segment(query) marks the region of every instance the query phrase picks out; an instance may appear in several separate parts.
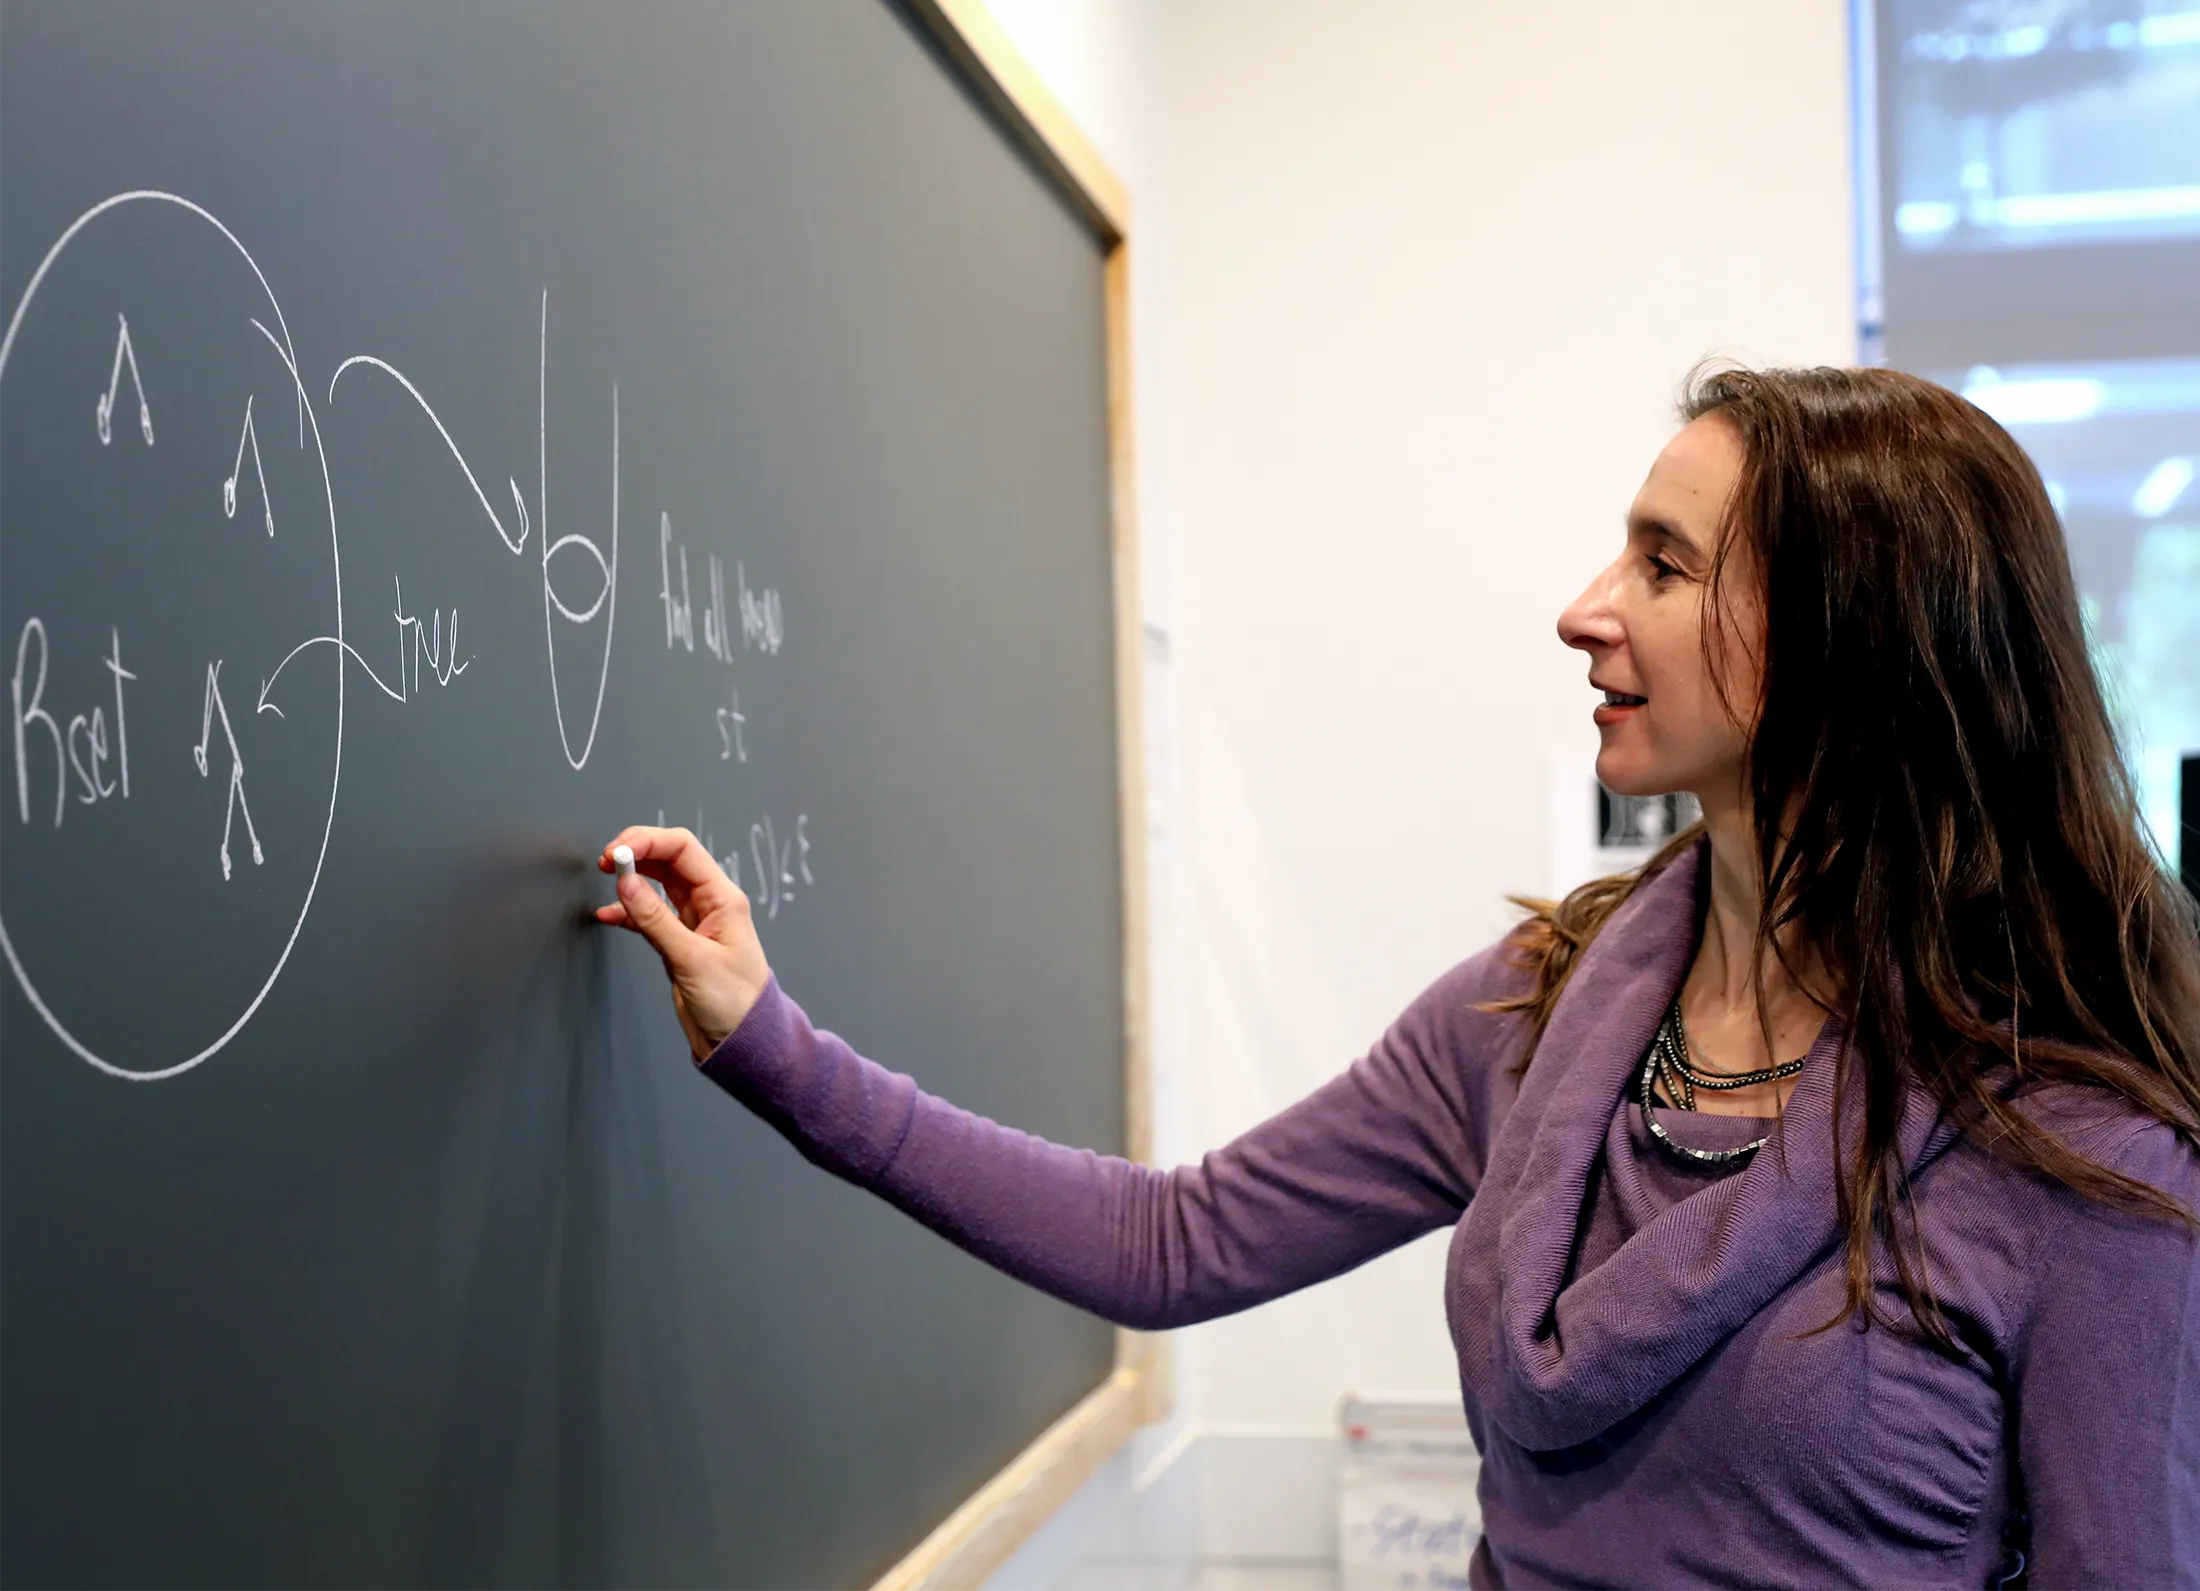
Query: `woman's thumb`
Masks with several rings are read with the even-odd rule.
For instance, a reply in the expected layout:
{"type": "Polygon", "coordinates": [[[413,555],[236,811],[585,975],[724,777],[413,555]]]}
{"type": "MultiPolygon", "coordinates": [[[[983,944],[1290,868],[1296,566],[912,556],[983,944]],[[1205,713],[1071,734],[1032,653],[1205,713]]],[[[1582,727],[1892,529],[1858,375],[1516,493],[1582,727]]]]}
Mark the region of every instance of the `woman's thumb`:
{"type": "Polygon", "coordinates": [[[637,874],[619,878],[617,892],[631,926],[645,937],[665,961],[669,971],[683,958],[692,934],[669,905],[643,877],[637,874]]]}

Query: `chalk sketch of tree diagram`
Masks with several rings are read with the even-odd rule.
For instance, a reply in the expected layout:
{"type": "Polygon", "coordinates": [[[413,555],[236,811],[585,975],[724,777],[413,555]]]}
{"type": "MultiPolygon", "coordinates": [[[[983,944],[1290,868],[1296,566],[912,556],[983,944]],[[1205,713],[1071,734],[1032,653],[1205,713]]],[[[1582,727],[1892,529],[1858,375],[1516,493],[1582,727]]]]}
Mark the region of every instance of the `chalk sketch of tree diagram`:
{"type": "Polygon", "coordinates": [[[11,670],[11,776],[0,781],[0,950],[30,1004],[67,1048],[104,1074],[137,1082],[177,1077],[224,1049],[262,1006],[290,958],[320,882],[335,816],[344,721],[343,602],[334,505],[320,425],[282,309],[258,262],[226,223],[186,197],[144,189],[113,195],[84,212],[52,244],[22,290],[0,339],[0,647],[0,670],[11,670]],[[317,666],[292,670],[282,716],[255,712],[261,676],[298,639],[327,629],[317,666]]]}

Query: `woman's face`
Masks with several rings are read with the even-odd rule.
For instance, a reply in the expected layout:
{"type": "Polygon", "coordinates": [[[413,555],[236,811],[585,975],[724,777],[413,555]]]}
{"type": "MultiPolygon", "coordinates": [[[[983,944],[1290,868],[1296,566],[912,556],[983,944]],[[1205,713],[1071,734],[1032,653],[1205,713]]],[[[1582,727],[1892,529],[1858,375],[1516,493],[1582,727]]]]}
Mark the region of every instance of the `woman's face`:
{"type": "Polygon", "coordinates": [[[1595,774],[1607,789],[1636,796],[1688,790],[1710,807],[1742,800],[1748,717],[1756,701],[1762,644],[1762,608],[1753,595],[1754,569],[1738,547],[1725,573],[1729,644],[1713,649],[1734,711],[1745,716],[1745,725],[1735,724],[1704,655],[1704,625],[1709,615],[1708,582],[1724,512],[1744,461],[1740,440],[1728,424],[1713,414],[1689,423],[1662,450],[1629,508],[1624,549],[1561,614],[1557,628],[1564,643],[1589,654],[1589,683],[1601,693],[1592,713],[1602,739],[1595,774]]]}

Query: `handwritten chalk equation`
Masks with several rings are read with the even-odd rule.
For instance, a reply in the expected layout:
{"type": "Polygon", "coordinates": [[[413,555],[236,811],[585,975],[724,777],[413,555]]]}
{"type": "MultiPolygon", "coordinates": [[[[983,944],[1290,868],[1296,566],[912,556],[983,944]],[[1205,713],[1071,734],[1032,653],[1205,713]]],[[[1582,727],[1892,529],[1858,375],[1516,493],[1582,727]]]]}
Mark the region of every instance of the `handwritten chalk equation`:
{"type": "MultiPolygon", "coordinates": [[[[715,832],[698,809],[691,831],[767,920],[774,919],[801,894],[814,890],[817,881],[811,867],[812,847],[807,813],[798,813],[791,824],[782,824],[768,812],[747,826],[745,851],[742,845],[721,851],[715,832]]],[[[666,811],[658,809],[657,826],[667,826],[666,811]]]]}
{"type": "MultiPolygon", "coordinates": [[[[784,603],[776,588],[750,586],[744,561],[735,560],[733,581],[734,599],[729,604],[724,564],[716,553],[706,554],[700,653],[731,669],[739,656],[753,652],[764,658],[776,657],[785,643],[784,603]]],[[[697,629],[687,547],[673,537],[669,512],[660,515],[660,593],[667,651],[697,652],[697,629]]],[[[721,762],[748,762],[745,728],[749,719],[742,709],[738,684],[727,687],[730,701],[713,709],[721,762]]]]}
{"type": "MultiPolygon", "coordinates": [[[[714,553],[706,556],[707,580],[702,638],[704,652],[730,667],[735,659],[733,612],[739,613],[740,650],[776,655],[785,642],[784,604],[777,589],[750,586],[744,562],[735,561],[736,606],[728,608],[723,561],[714,553]]],[[[669,512],[660,515],[661,598],[666,628],[666,649],[696,650],[694,603],[686,546],[673,541],[669,512]],[[677,551],[680,588],[675,596],[672,579],[673,555],[677,551]]]]}

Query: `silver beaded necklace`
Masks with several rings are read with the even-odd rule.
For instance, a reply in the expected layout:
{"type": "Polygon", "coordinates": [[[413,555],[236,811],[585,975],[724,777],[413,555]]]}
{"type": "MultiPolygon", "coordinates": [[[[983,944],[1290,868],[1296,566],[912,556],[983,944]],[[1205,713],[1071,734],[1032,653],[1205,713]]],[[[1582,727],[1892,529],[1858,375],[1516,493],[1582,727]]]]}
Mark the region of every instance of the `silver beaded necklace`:
{"type": "Polygon", "coordinates": [[[1655,1087],[1662,1085],[1668,1097],[1679,1103],[1679,1108],[1694,1111],[1694,1090],[1729,1091],[1795,1076],[1803,1068],[1807,1057],[1742,1074],[1708,1073],[1693,1063],[1677,996],[1653,1037],[1641,1074],[1641,1110],[1647,1130],[1672,1153],[1693,1162],[1715,1164],[1731,1162],[1749,1155],[1769,1141],[1769,1133],[1739,1147],[1722,1150],[1697,1149],[1673,1140],[1657,1121],[1653,1111],[1655,1087]]]}

